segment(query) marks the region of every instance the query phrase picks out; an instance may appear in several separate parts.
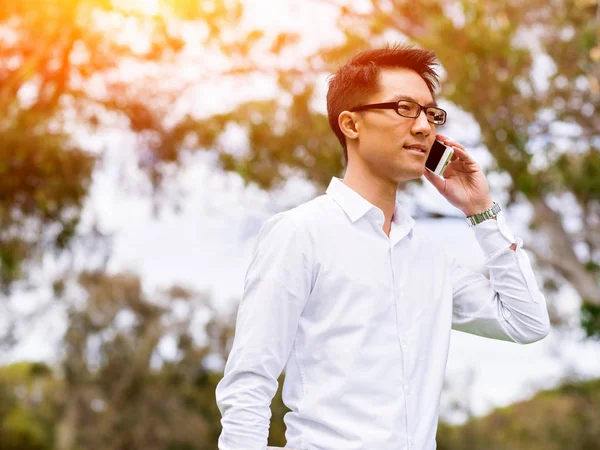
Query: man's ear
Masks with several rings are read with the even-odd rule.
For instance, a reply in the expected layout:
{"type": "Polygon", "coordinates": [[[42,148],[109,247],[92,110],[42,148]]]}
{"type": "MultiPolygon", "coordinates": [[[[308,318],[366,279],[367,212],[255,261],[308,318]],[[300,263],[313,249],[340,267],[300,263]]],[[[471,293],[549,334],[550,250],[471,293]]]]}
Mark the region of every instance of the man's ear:
{"type": "Polygon", "coordinates": [[[346,137],[350,139],[354,139],[358,138],[358,132],[355,120],[355,115],[348,111],[342,111],[338,117],[338,124],[342,132],[346,137]]]}

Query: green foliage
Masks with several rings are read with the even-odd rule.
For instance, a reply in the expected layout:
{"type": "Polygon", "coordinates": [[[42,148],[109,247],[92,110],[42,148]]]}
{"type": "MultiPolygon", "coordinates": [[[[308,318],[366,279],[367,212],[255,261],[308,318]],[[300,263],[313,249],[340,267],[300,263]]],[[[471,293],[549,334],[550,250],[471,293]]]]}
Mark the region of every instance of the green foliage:
{"type": "Polygon", "coordinates": [[[285,378],[285,372],[279,377],[278,384],[278,389],[271,404],[271,412],[272,414],[269,432],[268,445],[279,447],[284,447],[286,443],[285,434],[286,429],[285,427],[284,416],[291,410],[285,406],[282,399],[283,385],[285,378]]]}
{"type": "Polygon", "coordinates": [[[33,414],[22,408],[14,407],[3,419],[1,426],[2,444],[0,444],[0,449],[13,450],[44,450],[52,448],[48,443],[48,437],[46,431],[42,425],[36,421],[33,414]]]}
{"type": "Polygon", "coordinates": [[[3,128],[0,124],[0,197],[0,281],[2,290],[7,291],[13,282],[25,277],[22,262],[39,258],[45,250],[64,250],[74,235],[79,219],[79,212],[87,195],[96,158],[88,153],[69,144],[68,138],[64,133],[48,134],[48,119],[36,114],[21,114],[14,118],[5,118],[3,128]],[[34,230],[34,237],[29,237],[34,230]],[[29,228],[30,233],[23,232],[29,228]]]}
{"type": "Polygon", "coordinates": [[[600,265],[597,263],[593,261],[588,261],[587,263],[586,261],[585,267],[586,271],[593,273],[597,273],[600,272],[600,265]]]}
{"type": "Polygon", "coordinates": [[[215,148],[218,152],[220,165],[224,170],[238,173],[246,184],[253,183],[266,190],[277,188],[288,178],[290,173],[303,173],[311,181],[320,186],[326,187],[334,173],[339,175],[342,169],[343,160],[341,151],[337,149],[337,139],[330,130],[326,116],[314,114],[310,106],[313,96],[312,87],[306,87],[292,96],[290,106],[284,109],[277,101],[250,102],[239,106],[236,112],[215,116],[204,122],[201,141],[208,148],[215,148]],[[234,123],[246,130],[249,140],[249,148],[240,157],[226,147],[220,147],[215,144],[220,135],[219,131],[234,123]]]}
{"type": "Polygon", "coordinates": [[[600,438],[600,379],[584,382],[567,382],[555,389],[538,393],[530,400],[497,409],[485,417],[478,417],[461,426],[451,426],[442,422],[438,429],[438,449],[443,450],[476,450],[485,449],[498,450],[505,449],[526,450],[560,450],[564,449],[583,450],[596,449],[600,438]]]}
{"type": "Polygon", "coordinates": [[[600,339],[600,306],[593,304],[589,302],[583,302],[581,306],[581,325],[585,332],[588,337],[593,338],[600,339]]]}
{"type": "Polygon", "coordinates": [[[556,169],[561,173],[563,184],[580,199],[585,203],[593,201],[597,202],[600,201],[600,150],[594,147],[589,153],[579,154],[564,154],[559,157],[556,164],[556,169]]]}
{"type": "Polygon", "coordinates": [[[44,364],[38,363],[21,362],[0,368],[0,450],[52,450],[52,428],[55,410],[52,404],[51,393],[56,384],[52,377],[50,368],[44,364]]]}
{"type": "MultiPolygon", "coordinates": [[[[600,379],[583,382],[568,381],[554,389],[538,393],[532,399],[494,410],[487,416],[475,418],[460,427],[441,422],[438,428],[437,445],[440,450],[522,449],[559,450],[565,449],[588,450],[596,449],[600,438],[600,379]]],[[[140,404],[141,398],[126,397],[127,401],[137,406],[114,409],[110,402],[105,406],[115,427],[109,436],[86,426],[81,427],[79,448],[114,449],[134,448],[138,438],[123,439],[123,435],[148,432],[147,448],[189,450],[213,450],[216,446],[221,429],[219,412],[216,406],[214,392],[223,374],[198,370],[190,379],[181,370],[182,366],[177,363],[167,365],[146,375],[138,393],[146,397],[154,397],[157,403],[146,398],[144,407],[140,404]],[[165,434],[162,430],[172,414],[176,415],[176,424],[165,434]],[[172,408],[178,403],[185,404],[184,415],[180,415],[172,408]],[[199,432],[193,440],[189,438],[190,427],[198,427],[199,432]],[[153,431],[146,427],[148,421],[152,423],[153,431]]],[[[45,366],[34,363],[19,363],[0,369],[0,450],[41,450],[57,448],[51,444],[52,432],[60,417],[61,408],[55,402],[69,391],[68,385],[55,379],[55,375],[45,366]],[[46,380],[44,387],[16,397],[17,386],[34,386],[30,383],[34,380],[46,380]],[[45,406],[53,406],[49,415],[45,410],[45,406]]],[[[285,445],[285,425],[282,418],[289,409],[282,403],[281,394],[285,373],[279,379],[279,387],[271,405],[272,416],[268,445],[281,446],[285,445]]],[[[103,426],[108,418],[104,413],[84,414],[96,427],[103,426]]],[[[88,380],[86,389],[94,392],[93,386],[101,379],[95,377],[88,380]]]]}

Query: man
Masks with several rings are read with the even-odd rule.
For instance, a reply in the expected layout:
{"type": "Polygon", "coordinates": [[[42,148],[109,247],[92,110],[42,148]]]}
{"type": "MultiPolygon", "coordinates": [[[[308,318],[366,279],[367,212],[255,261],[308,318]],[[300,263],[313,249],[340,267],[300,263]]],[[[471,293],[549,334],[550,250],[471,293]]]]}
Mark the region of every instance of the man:
{"type": "Polygon", "coordinates": [[[391,48],[362,52],[346,63],[330,80],[327,101],[330,123],[344,150],[347,165],[343,180],[333,177],[325,194],[297,207],[274,215],[261,228],[245,281],[245,292],[238,311],[234,343],[216,394],[223,427],[219,442],[219,450],[266,450],[271,401],[276,391],[278,375],[286,368],[282,399],[291,410],[285,417],[287,446],[303,450],[435,450],[439,404],[452,328],[477,335],[524,344],[541,340],[549,331],[549,316],[521,240],[512,236],[497,205],[491,200],[485,176],[461,144],[439,134],[437,138],[456,151],[442,178],[425,170],[425,160],[436,136],[436,126],[445,123],[446,113],[436,106],[434,94],[437,83],[435,54],[404,45],[391,48]],[[491,279],[462,267],[426,236],[396,200],[398,183],[423,176],[475,225],[474,234],[486,256],[491,279]]]}

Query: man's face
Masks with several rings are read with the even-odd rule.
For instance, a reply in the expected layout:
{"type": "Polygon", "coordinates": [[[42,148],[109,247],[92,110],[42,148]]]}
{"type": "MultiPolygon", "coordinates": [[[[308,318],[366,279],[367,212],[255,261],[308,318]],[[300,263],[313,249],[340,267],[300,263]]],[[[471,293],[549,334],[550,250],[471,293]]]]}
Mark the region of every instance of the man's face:
{"type": "MultiPolygon", "coordinates": [[[[394,109],[376,109],[359,112],[356,124],[358,135],[354,152],[349,156],[351,165],[356,159],[361,170],[367,170],[374,176],[396,183],[420,177],[424,172],[426,159],[435,139],[436,132],[435,125],[428,122],[424,111],[416,118],[407,118],[399,115],[394,109]],[[409,149],[410,146],[423,146],[425,153],[409,149]]],[[[424,106],[432,106],[434,102],[426,83],[415,71],[399,68],[397,69],[382,69],[380,73],[380,92],[369,97],[365,104],[379,103],[396,101],[401,98],[414,101],[424,106]]]]}

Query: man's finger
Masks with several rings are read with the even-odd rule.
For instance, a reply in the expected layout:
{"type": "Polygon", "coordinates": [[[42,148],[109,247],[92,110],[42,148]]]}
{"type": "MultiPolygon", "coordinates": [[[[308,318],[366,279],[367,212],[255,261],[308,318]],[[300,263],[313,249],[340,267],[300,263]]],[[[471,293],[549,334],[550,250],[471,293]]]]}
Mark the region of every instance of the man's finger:
{"type": "Polygon", "coordinates": [[[439,134],[436,134],[436,139],[443,143],[445,145],[450,147],[462,149],[464,151],[466,151],[463,145],[443,135],[439,134]]]}
{"type": "Polygon", "coordinates": [[[443,192],[444,188],[445,180],[438,176],[430,172],[426,169],[424,173],[425,178],[441,193],[443,192]]]}
{"type": "Polygon", "coordinates": [[[471,162],[475,163],[476,162],[467,152],[467,151],[460,147],[454,146],[453,147],[454,153],[462,160],[467,162],[471,162]]]}

